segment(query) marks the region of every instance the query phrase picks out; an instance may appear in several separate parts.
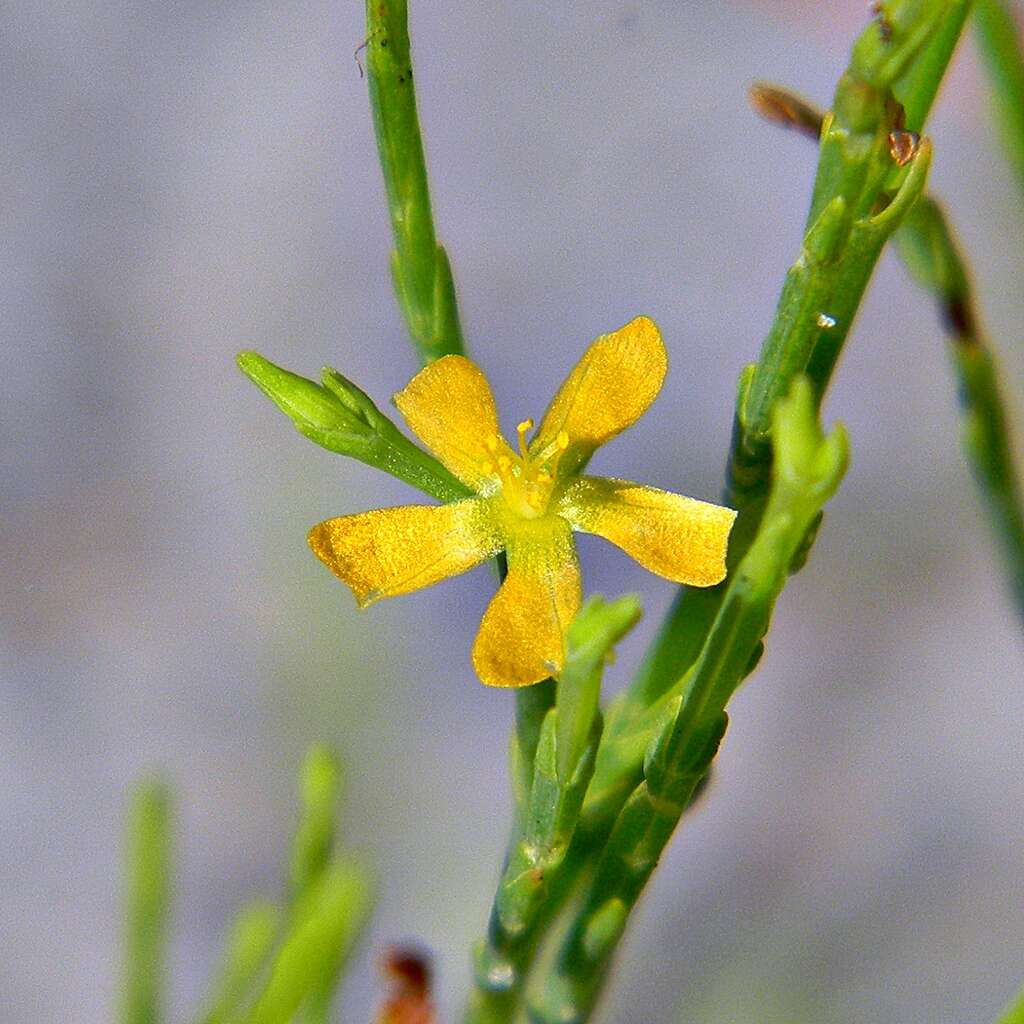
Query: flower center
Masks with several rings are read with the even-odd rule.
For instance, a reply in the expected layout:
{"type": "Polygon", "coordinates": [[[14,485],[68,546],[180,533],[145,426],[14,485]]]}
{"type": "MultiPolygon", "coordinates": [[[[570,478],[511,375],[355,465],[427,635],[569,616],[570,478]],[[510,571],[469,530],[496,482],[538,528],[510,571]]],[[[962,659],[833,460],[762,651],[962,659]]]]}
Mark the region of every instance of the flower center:
{"type": "Polygon", "coordinates": [[[502,440],[498,435],[485,440],[485,446],[493,458],[486,459],[482,466],[484,473],[498,475],[504,500],[512,511],[523,518],[534,519],[544,514],[556,479],[558,462],[569,445],[569,437],[565,431],[560,431],[552,442],[533,454],[529,450],[526,436],[534,427],[533,419],[526,419],[517,425],[519,454],[497,454],[502,440]]]}

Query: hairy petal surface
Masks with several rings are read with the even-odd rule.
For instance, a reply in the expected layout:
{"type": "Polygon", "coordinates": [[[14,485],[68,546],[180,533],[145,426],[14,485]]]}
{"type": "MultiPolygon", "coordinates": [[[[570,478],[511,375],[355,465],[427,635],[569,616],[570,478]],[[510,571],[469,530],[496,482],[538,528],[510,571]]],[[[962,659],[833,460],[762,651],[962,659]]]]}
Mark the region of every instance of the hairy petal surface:
{"type": "Polygon", "coordinates": [[[581,477],[569,486],[560,498],[557,512],[577,529],[603,537],[619,547],[650,571],[679,583],[701,587],[718,584],[726,575],[725,559],[729,534],[737,514],[735,510],[627,481],[596,477],[581,477]]]}
{"type": "Polygon", "coordinates": [[[451,472],[466,485],[476,490],[485,489],[493,479],[497,457],[512,455],[507,443],[501,439],[495,403],[490,387],[483,373],[474,363],[462,356],[448,355],[426,366],[394,398],[394,402],[411,429],[451,472]]]}
{"type": "Polygon", "coordinates": [[[582,586],[578,561],[570,526],[558,516],[548,516],[532,522],[519,523],[507,542],[508,574],[484,615],[472,654],[474,667],[482,682],[490,686],[515,687],[531,685],[559,672],[564,662],[565,633],[580,607],[582,586]]]}
{"type": "Polygon", "coordinates": [[[468,570],[500,550],[503,542],[494,529],[487,503],[481,499],[471,498],[440,506],[401,506],[331,519],[317,525],[309,532],[308,541],[313,551],[353,592],[361,608],[378,600],[412,592],[468,570]]]}
{"type": "Polygon", "coordinates": [[[643,414],[660,391],[667,369],[667,354],[657,326],[648,317],[638,317],[617,331],[601,336],[594,341],[559,390],[548,409],[530,448],[533,454],[556,444],[560,433],[568,439],[568,448],[561,464],[567,474],[586,462],[595,449],[628,427],[643,414]]]}

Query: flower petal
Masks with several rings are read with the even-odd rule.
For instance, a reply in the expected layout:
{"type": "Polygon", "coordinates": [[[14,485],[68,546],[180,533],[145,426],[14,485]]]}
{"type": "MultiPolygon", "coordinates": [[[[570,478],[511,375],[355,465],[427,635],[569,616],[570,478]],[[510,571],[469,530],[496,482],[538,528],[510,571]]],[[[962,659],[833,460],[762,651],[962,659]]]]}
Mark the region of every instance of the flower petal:
{"type": "Polygon", "coordinates": [[[470,487],[480,489],[493,475],[495,461],[499,455],[512,456],[500,433],[494,399],[485,375],[474,363],[462,356],[450,355],[429,364],[414,377],[405,388],[394,396],[395,404],[411,429],[454,475],[470,487]]]}
{"type": "Polygon", "coordinates": [[[485,502],[476,497],[440,506],[402,506],[331,519],[317,525],[309,532],[308,541],[315,554],[353,591],[360,607],[365,607],[377,600],[415,591],[468,570],[502,549],[502,541],[495,531],[485,502]]]}
{"type": "Polygon", "coordinates": [[[472,654],[474,667],[482,682],[490,686],[515,687],[531,685],[559,672],[564,662],[565,632],[579,609],[581,598],[581,579],[573,538],[568,524],[557,516],[550,516],[524,525],[508,540],[508,574],[484,615],[472,654]]]}
{"type": "Polygon", "coordinates": [[[555,396],[530,447],[533,454],[557,443],[560,432],[567,435],[569,448],[560,464],[562,472],[570,472],[585,462],[596,449],[636,421],[649,406],[659,392],[667,370],[667,354],[657,326],[647,317],[638,317],[615,332],[601,336],[594,341],[555,396]]]}
{"type": "Polygon", "coordinates": [[[737,513],[731,509],[627,481],[594,477],[581,477],[566,489],[559,502],[558,513],[579,530],[601,536],[619,547],[650,571],[679,583],[700,587],[718,584],[726,575],[725,559],[729,534],[737,513]]]}

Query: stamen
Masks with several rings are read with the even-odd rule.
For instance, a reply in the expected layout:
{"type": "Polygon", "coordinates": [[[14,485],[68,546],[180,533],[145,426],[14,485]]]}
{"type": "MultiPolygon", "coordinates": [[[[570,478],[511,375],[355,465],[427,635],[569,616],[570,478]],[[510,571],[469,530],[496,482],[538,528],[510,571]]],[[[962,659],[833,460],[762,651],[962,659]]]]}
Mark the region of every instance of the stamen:
{"type": "Polygon", "coordinates": [[[493,435],[485,440],[485,446],[488,451],[492,453],[496,452],[499,444],[499,436],[493,435]]]}
{"type": "Polygon", "coordinates": [[[519,423],[517,427],[518,441],[521,455],[525,461],[528,457],[528,451],[526,439],[526,434],[534,428],[534,421],[528,418],[519,423]]]}
{"type": "Polygon", "coordinates": [[[556,445],[559,451],[564,452],[569,446],[569,436],[566,431],[562,430],[558,434],[556,438],[556,445]]]}

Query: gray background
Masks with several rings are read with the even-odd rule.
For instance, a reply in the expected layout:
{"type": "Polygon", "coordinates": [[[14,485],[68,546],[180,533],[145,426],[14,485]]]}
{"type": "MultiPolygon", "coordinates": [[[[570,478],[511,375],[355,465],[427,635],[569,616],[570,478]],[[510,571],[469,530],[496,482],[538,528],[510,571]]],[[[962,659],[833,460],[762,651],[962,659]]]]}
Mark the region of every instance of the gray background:
{"type": "MultiPolygon", "coordinates": [[[[435,950],[446,1021],[465,994],[468,946],[484,925],[509,815],[504,754],[513,701],[474,682],[467,653],[493,580],[484,570],[364,613],[306,550],[305,529],[324,517],[411,499],[403,485],[305,443],[233,367],[234,352],[251,347],[300,372],[334,364],[383,402],[415,369],[389,288],[387,227],[365,93],[352,53],[364,33],[356,0],[6,1],[0,14],[0,295],[5,353],[0,406],[0,879],[0,1020],[29,1024],[109,1020],[118,982],[119,831],[127,787],[146,769],[162,767],[177,789],[178,894],[173,929],[173,1020],[186,1020],[200,997],[228,915],[245,895],[275,892],[294,813],[294,774],[306,744],[320,738],[338,745],[348,766],[345,840],[378,870],[380,906],[342,999],[339,1020],[369,1020],[377,986],[373,948],[413,936],[435,950]]],[[[604,1018],[618,1023],[988,1022],[1024,976],[1023,646],[957,441],[954,391],[933,309],[888,257],[880,269],[826,410],[851,428],[854,462],[807,569],[784,594],[763,667],[736,700],[713,795],[677,838],[633,923],[604,1018]]],[[[440,234],[452,253],[471,350],[490,375],[508,423],[538,412],[590,339],[643,311],[662,325],[672,360],[666,391],[638,427],[600,453],[594,467],[709,499],[718,496],[736,372],[755,355],[798,241],[815,154],[806,141],[758,122],[743,97],[752,78],[776,78],[825,103],[866,12],[862,1],[434,3],[414,5],[419,90],[440,234]]],[[[986,318],[1001,345],[1007,392],[1019,410],[1024,393],[1022,208],[994,141],[972,47],[965,46],[935,114],[934,189],[945,197],[974,261],[986,318]]],[[[601,542],[582,542],[588,587],[606,593],[641,592],[647,616],[608,679],[620,686],[669,601],[671,589],[601,542]]]]}

